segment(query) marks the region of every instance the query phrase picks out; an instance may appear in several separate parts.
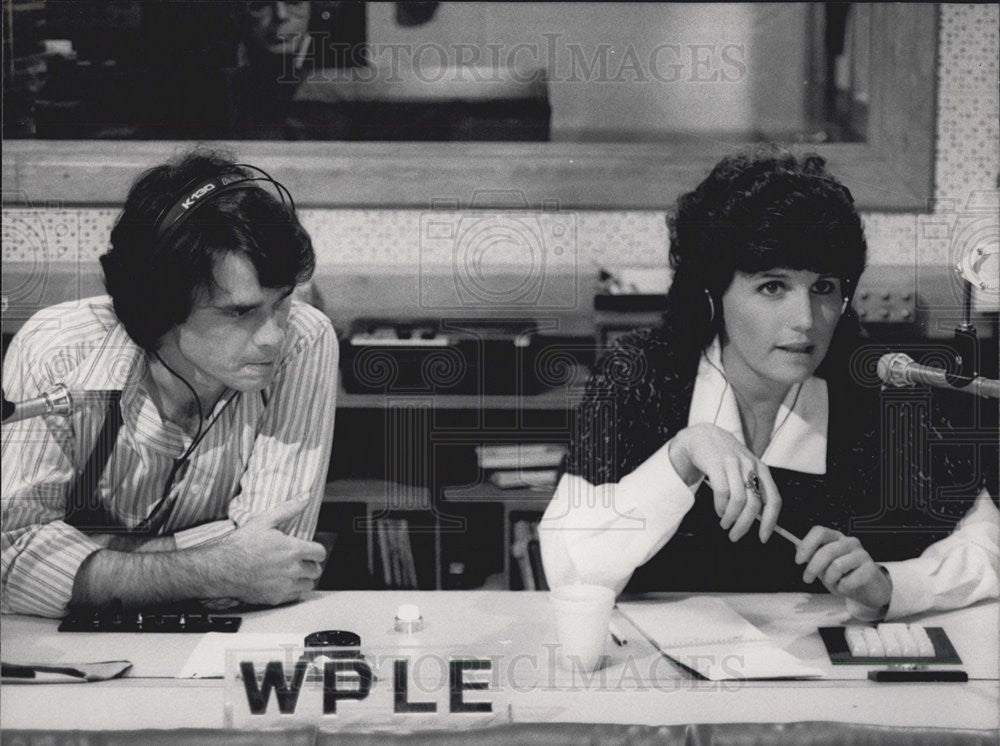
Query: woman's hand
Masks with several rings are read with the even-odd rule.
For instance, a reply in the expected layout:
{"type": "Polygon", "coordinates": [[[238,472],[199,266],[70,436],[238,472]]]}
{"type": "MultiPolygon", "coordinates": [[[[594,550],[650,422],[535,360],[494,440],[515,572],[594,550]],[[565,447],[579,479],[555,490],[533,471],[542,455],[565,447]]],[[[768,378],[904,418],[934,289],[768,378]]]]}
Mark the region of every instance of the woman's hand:
{"type": "Polygon", "coordinates": [[[714,506],[722,528],[729,531],[730,540],[735,542],[747,532],[756,518],[760,516],[761,522],[759,533],[760,541],[766,542],[775,527],[781,507],[780,495],[767,467],[730,433],[712,424],[697,424],[681,430],[668,444],[668,455],[677,473],[686,484],[693,487],[702,477],[708,477],[714,494],[714,506]],[[749,474],[757,473],[759,489],[754,489],[749,474]]]}
{"type": "Polygon", "coordinates": [[[846,536],[837,530],[815,525],[804,538],[797,550],[795,560],[797,564],[807,563],[803,576],[804,583],[812,583],[817,577],[830,592],[853,600],[873,609],[880,609],[888,605],[892,594],[892,583],[887,573],[876,564],[857,538],[846,536]]]}

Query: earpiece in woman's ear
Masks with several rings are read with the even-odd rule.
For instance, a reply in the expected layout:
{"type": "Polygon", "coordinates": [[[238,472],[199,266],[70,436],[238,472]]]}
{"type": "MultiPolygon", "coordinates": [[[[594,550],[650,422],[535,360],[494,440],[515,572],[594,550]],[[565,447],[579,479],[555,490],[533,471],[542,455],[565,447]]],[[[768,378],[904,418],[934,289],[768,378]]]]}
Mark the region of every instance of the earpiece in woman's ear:
{"type": "Polygon", "coordinates": [[[706,288],[704,288],[704,292],[707,298],[709,306],[709,323],[713,322],[715,318],[715,306],[713,298],[710,291],[706,288]]]}

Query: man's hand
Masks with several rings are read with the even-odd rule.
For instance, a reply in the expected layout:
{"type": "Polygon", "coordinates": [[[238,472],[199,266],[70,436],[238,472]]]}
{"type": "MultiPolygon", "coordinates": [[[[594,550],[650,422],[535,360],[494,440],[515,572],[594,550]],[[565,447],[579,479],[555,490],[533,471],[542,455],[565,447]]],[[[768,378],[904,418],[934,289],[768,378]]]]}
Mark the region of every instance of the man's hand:
{"type": "Polygon", "coordinates": [[[243,525],[213,547],[222,570],[218,597],[234,597],[245,603],[275,605],[300,599],[304,593],[312,590],[321,573],[321,564],[325,558],[325,548],[320,544],[288,536],[276,527],[294,518],[308,505],[309,500],[298,500],[283,504],[251,518],[243,525]]]}
{"type": "Polygon", "coordinates": [[[889,604],[892,593],[892,582],[888,575],[876,564],[857,538],[846,536],[839,531],[815,525],[804,538],[797,550],[795,560],[797,564],[807,563],[803,576],[804,582],[810,583],[819,578],[827,589],[832,593],[852,599],[870,608],[880,609],[889,604]]]}

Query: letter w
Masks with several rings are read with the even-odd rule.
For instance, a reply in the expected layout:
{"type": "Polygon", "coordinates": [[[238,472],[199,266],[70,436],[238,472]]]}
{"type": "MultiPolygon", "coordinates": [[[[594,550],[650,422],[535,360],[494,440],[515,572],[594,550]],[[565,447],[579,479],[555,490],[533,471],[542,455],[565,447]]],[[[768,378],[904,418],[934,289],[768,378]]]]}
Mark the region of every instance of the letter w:
{"type": "Polygon", "coordinates": [[[265,668],[263,680],[259,688],[253,661],[242,661],[240,667],[249,708],[252,714],[265,714],[272,689],[274,689],[280,712],[284,714],[294,713],[298,697],[308,665],[307,661],[300,660],[296,663],[293,678],[290,686],[286,680],[282,663],[278,661],[270,661],[265,668]]]}

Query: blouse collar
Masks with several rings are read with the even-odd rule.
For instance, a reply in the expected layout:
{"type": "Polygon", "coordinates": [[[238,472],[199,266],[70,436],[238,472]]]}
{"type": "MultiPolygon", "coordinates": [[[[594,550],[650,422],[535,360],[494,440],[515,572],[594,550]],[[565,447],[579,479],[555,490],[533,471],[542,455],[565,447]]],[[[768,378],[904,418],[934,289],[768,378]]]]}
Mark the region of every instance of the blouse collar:
{"type": "MultiPolygon", "coordinates": [[[[826,381],[813,376],[802,383],[792,386],[779,408],[772,431],[770,442],[761,459],[766,465],[811,474],[826,474],[827,437],[829,406],[826,381]]],[[[702,423],[714,424],[730,433],[740,442],[745,444],[740,416],[734,392],[724,377],[720,343],[717,337],[701,357],[694,387],[687,426],[702,423]]]]}

